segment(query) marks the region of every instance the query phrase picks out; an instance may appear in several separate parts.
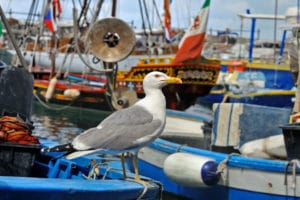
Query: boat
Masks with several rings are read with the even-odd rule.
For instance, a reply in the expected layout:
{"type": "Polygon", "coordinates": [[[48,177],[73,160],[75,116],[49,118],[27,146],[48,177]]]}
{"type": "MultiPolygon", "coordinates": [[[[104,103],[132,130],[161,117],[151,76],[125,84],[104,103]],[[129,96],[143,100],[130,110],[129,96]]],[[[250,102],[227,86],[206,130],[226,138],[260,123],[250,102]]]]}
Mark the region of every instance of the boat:
{"type": "MultiPolygon", "coordinates": [[[[221,63],[221,71],[217,82],[208,95],[198,97],[197,104],[201,103],[210,104],[211,108],[213,103],[228,102],[247,103],[252,104],[281,107],[293,107],[296,90],[294,80],[294,76],[291,72],[289,63],[291,59],[288,59],[288,49],[292,45],[288,43],[288,48],[285,48],[286,38],[286,30],[283,31],[282,41],[273,41],[261,39],[254,40],[255,26],[255,20],[260,19],[264,19],[281,20],[289,17],[287,16],[276,16],[260,14],[248,14],[239,14],[241,19],[252,19],[251,36],[249,40],[249,49],[246,53],[242,47],[246,45],[246,41],[240,41],[240,43],[231,44],[227,42],[227,40],[238,41],[232,37],[227,36],[228,39],[224,42],[231,51],[222,52],[222,51],[217,54],[220,58],[224,57],[221,63]]],[[[230,34],[230,30],[227,30],[226,34],[230,34]]],[[[206,54],[210,53],[215,54],[209,51],[206,54]]],[[[240,30],[241,34],[244,31],[240,30]]],[[[224,37],[223,35],[218,37],[224,37]]]]}
{"type": "Polygon", "coordinates": [[[209,59],[201,56],[197,61],[193,62],[189,62],[182,64],[172,64],[173,57],[144,58],[140,60],[137,66],[133,66],[129,71],[123,72],[125,71],[120,72],[119,79],[117,76],[117,82],[116,91],[121,90],[125,88],[129,88],[136,92],[138,98],[144,97],[144,92],[142,88],[142,81],[144,76],[149,72],[155,70],[162,71],[166,73],[171,76],[179,77],[183,80],[183,84],[178,87],[176,87],[173,85],[168,86],[163,90],[167,100],[167,108],[177,110],[185,110],[190,106],[195,104],[197,97],[202,96],[207,94],[210,90],[216,83],[219,75],[220,69],[220,61],[216,59],[209,59]]]}
{"type": "MultiPolygon", "coordinates": [[[[61,158],[59,154],[53,154],[41,155],[39,152],[40,148],[50,145],[55,145],[54,143],[46,140],[40,139],[41,145],[37,146],[31,145],[23,145],[12,143],[0,144],[2,163],[7,163],[7,166],[1,165],[0,188],[2,199],[80,199],[84,198],[89,199],[158,199],[160,191],[160,186],[146,178],[145,180],[149,181],[149,186],[144,186],[139,183],[129,180],[124,180],[122,170],[119,159],[115,158],[85,157],[72,161],[61,158]]],[[[128,176],[134,176],[133,174],[128,176]]]]}
{"type": "MultiPolygon", "coordinates": [[[[299,173],[300,169],[299,164],[299,155],[294,142],[300,142],[296,139],[292,140],[289,136],[294,137],[299,129],[299,125],[295,124],[289,124],[289,117],[291,109],[255,105],[249,104],[223,103],[215,106],[213,125],[209,124],[212,119],[202,117],[202,123],[206,124],[204,131],[198,130],[198,135],[188,139],[184,139],[185,134],[172,137],[164,137],[164,135],[146,147],[142,149],[139,158],[139,165],[140,173],[159,181],[163,184],[165,191],[177,195],[182,198],[193,199],[269,199],[300,199],[300,194],[298,190],[299,173]],[[286,144],[286,157],[281,157],[285,152],[278,152],[280,148],[274,144],[275,140],[263,143],[273,149],[267,152],[275,153],[271,156],[264,155],[264,150],[258,145],[249,142],[270,136],[272,138],[271,132],[281,137],[281,143],[284,137],[286,144]],[[249,151],[246,155],[240,152],[246,153],[244,148],[247,143],[255,147],[253,151],[249,151]],[[225,117],[221,110],[229,115],[231,112],[232,117],[225,117]],[[227,107],[235,109],[243,108],[243,111],[239,110],[231,111],[227,107]],[[235,130],[240,130],[240,135],[235,135],[235,130]],[[280,113],[281,115],[280,119],[274,118],[280,113]],[[239,127],[235,124],[238,120],[239,127]],[[268,123],[260,120],[265,119],[268,123]]],[[[189,113],[182,112],[180,117],[190,118],[189,113]]],[[[199,121],[198,126],[202,125],[199,121]]]]}
{"type": "Polygon", "coordinates": [[[107,81],[106,76],[94,74],[95,75],[84,75],[76,73],[69,73],[65,78],[63,73],[57,77],[54,90],[50,97],[46,97],[47,91],[51,82],[49,79],[50,74],[51,74],[49,69],[42,67],[35,66],[32,70],[32,73],[34,77],[34,85],[33,92],[36,100],[41,103],[47,105],[45,102],[49,103],[60,104],[67,106],[72,106],[88,108],[97,109],[99,110],[110,111],[114,109],[110,103],[110,98],[106,95],[107,89],[107,81]]]}
{"type": "Polygon", "coordinates": [[[150,182],[148,186],[129,180],[123,179],[123,172],[119,158],[100,157],[98,156],[83,157],[77,160],[67,160],[63,158],[63,154],[41,154],[40,148],[55,145],[55,143],[45,139],[36,137],[31,135],[31,131],[34,127],[30,119],[32,99],[33,79],[30,73],[24,68],[10,66],[6,66],[1,72],[0,80],[1,90],[1,95],[0,108],[2,112],[0,120],[1,125],[0,144],[0,183],[1,199],[80,199],[84,198],[91,199],[99,198],[110,199],[157,199],[160,192],[160,186],[146,178],[145,180],[150,182]]]}
{"type": "MultiPolygon", "coordinates": [[[[165,43],[164,31],[156,31],[152,29],[149,34],[154,34],[149,36],[142,35],[147,32],[135,32],[134,34],[138,40],[127,41],[128,46],[135,44],[136,48],[127,52],[122,52],[123,48],[116,46],[106,50],[117,49],[122,55],[126,53],[126,59],[119,59],[116,54],[106,54],[113,58],[119,62],[112,62],[111,66],[105,66],[103,55],[95,54],[73,47],[78,46],[82,47],[87,44],[88,36],[86,42],[78,38],[71,40],[74,41],[80,40],[77,44],[72,46],[68,49],[68,41],[59,40],[59,44],[55,59],[55,64],[58,68],[49,70],[49,79],[40,80],[36,78],[35,83],[34,91],[39,101],[44,102],[57,103],[74,106],[81,106],[89,108],[95,108],[109,111],[122,108],[131,104],[144,95],[141,85],[144,75],[149,72],[155,70],[161,71],[171,76],[175,76],[179,77],[183,80],[183,84],[180,88],[171,85],[163,90],[168,100],[167,107],[171,109],[185,109],[195,103],[197,97],[208,93],[210,89],[216,82],[220,69],[220,62],[215,59],[208,59],[197,54],[197,58],[192,60],[188,60],[182,63],[173,64],[174,58],[177,49],[173,43],[165,44],[169,47],[160,48],[168,55],[172,55],[171,59],[165,55],[156,54],[149,57],[147,53],[142,57],[139,44],[142,41],[141,34],[148,44],[152,40],[160,44],[165,43]],[[100,86],[88,85],[89,80],[78,83],[71,82],[62,78],[61,74],[66,74],[68,73],[76,73],[80,76],[100,74],[110,76],[105,83],[100,86]],[[55,87],[53,90],[54,94],[47,97],[45,96],[55,72],[58,80],[57,84],[52,83],[55,87]],[[66,90],[72,90],[78,95],[70,96],[64,95],[66,90]],[[138,96],[131,100],[132,96],[138,96]],[[128,56],[129,52],[132,55],[128,56]],[[67,67],[72,66],[72,69],[67,67]]],[[[45,37],[46,40],[41,42],[45,46],[34,45],[34,39],[24,50],[25,60],[29,63],[34,63],[36,70],[31,70],[35,77],[42,77],[39,73],[44,74],[46,70],[39,70],[43,67],[50,67],[53,62],[49,57],[48,51],[44,52],[46,47],[54,48],[53,41],[51,43],[50,37],[45,37]]],[[[152,47],[147,51],[161,52],[156,46],[152,47]]],[[[102,23],[98,21],[89,27],[89,32],[96,28],[96,23],[102,23]]],[[[120,26],[114,26],[113,28],[120,34],[120,26]]],[[[70,27],[66,26],[66,32],[70,31],[70,27]]],[[[81,28],[77,25],[77,31],[81,28]]],[[[101,39],[96,41],[103,43],[101,39]]]]}
{"type": "MultiPolygon", "coordinates": [[[[63,85],[56,84],[54,90],[55,94],[49,98],[49,102],[78,106],[88,106],[92,104],[96,107],[105,110],[119,109],[131,105],[139,98],[143,97],[144,93],[142,89],[142,80],[147,73],[154,70],[161,71],[170,76],[180,77],[183,81],[182,87],[178,87],[171,85],[163,90],[168,100],[167,104],[167,108],[174,109],[185,109],[195,103],[196,98],[200,95],[207,94],[210,89],[216,82],[220,68],[220,62],[215,59],[207,59],[197,54],[197,59],[184,61],[186,62],[174,64],[172,59],[162,56],[152,57],[145,59],[139,59],[137,65],[130,66],[130,70],[124,71],[119,71],[113,67],[115,65],[114,62],[124,60],[119,55],[126,56],[133,50],[125,53],[121,46],[114,46],[105,50],[112,52],[100,55],[99,51],[90,46],[90,51],[94,51],[93,56],[101,60],[112,59],[114,60],[109,68],[115,72],[108,74],[114,77],[109,77],[104,87],[95,89],[95,86],[91,87],[96,90],[94,94],[91,90],[89,93],[82,88],[79,89],[74,86],[69,86],[66,81],[63,85]],[[66,97],[63,94],[68,87],[79,90],[74,98],[66,97]],[[114,53],[115,49],[119,54],[114,53]],[[97,103],[102,105],[95,105],[97,103]]],[[[35,91],[41,100],[44,100],[43,94],[46,94],[47,86],[51,85],[50,80],[46,81],[35,80],[35,91]]],[[[117,20],[103,19],[91,26],[88,33],[101,33],[106,34],[106,30],[102,30],[97,25],[106,21],[108,25],[117,20]]],[[[89,34],[85,43],[87,44],[93,40],[93,44],[98,42],[97,49],[106,47],[102,41],[97,40],[89,34]]],[[[124,31],[123,27],[127,27],[126,25],[109,27],[117,30],[109,32],[117,32],[121,34],[120,30],[124,31]]],[[[125,42],[128,46],[134,45],[136,41],[130,39],[125,42]]],[[[133,31],[127,30],[131,33],[133,31]]],[[[134,55],[128,56],[133,57],[134,55]]]]}
{"type": "Polygon", "coordinates": [[[203,103],[208,104],[212,107],[213,103],[229,102],[230,103],[244,103],[260,105],[280,107],[293,107],[296,89],[295,89],[293,81],[292,74],[289,70],[283,68],[281,69],[269,69],[265,66],[254,69],[247,67],[246,63],[239,61],[231,61],[226,68],[226,72],[222,72],[215,86],[210,91],[208,95],[198,97],[197,102],[199,104],[203,103]],[[273,77],[276,72],[280,78],[273,77]]]}
{"type": "MultiPolygon", "coordinates": [[[[142,150],[139,159],[139,168],[141,173],[159,181],[163,184],[166,191],[188,199],[268,199],[300,199],[298,180],[300,180],[299,149],[299,127],[299,109],[295,102],[293,110],[296,114],[292,115],[292,107],[275,107],[243,103],[213,103],[213,119],[204,117],[197,124],[203,128],[198,130],[198,136],[188,140],[180,140],[176,137],[161,137],[142,150]]],[[[255,82],[258,86],[263,82],[259,79],[255,82]]],[[[189,113],[184,112],[180,115],[188,117],[189,113]]],[[[292,55],[298,55],[296,50],[292,55]]],[[[293,62],[295,68],[299,66],[293,62]]],[[[201,110],[197,114],[201,116],[201,110]]],[[[176,133],[180,136],[185,134],[176,133]]]]}
{"type": "MultiPolygon", "coordinates": [[[[121,161],[117,158],[92,156],[70,161],[63,158],[63,154],[42,153],[41,148],[56,144],[46,139],[36,137],[31,134],[34,126],[31,121],[31,111],[33,95],[33,78],[27,69],[26,63],[23,58],[13,37],[9,34],[12,42],[20,59],[24,65],[20,67],[8,65],[2,68],[0,77],[1,95],[0,108],[1,112],[0,156],[1,163],[0,168],[0,183],[1,199],[90,199],[158,199],[161,189],[160,185],[145,178],[147,184],[141,184],[130,179],[124,179],[121,161]]],[[[10,32],[7,20],[0,5],[0,14],[7,31],[10,32]]]]}

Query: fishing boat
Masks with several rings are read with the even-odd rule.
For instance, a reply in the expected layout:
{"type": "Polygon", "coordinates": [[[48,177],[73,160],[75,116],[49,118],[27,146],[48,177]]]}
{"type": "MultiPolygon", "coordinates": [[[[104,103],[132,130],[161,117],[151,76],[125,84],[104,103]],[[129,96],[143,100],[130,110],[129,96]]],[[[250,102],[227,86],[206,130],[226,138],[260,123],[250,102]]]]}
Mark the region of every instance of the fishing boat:
{"type": "MultiPolygon", "coordinates": [[[[253,105],[249,104],[225,103],[215,105],[213,124],[211,126],[211,119],[202,116],[198,118],[198,125],[207,124],[203,130],[198,129],[198,135],[188,139],[182,134],[178,134],[172,137],[161,137],[148,146],[142,149],[139,158],[139,167],[141,174],[148,176],[161,182],[164,186],[165,191],[190,199],[242,199],[265,199],[269,198],[276,199],[300,199],[300,195],[298,190],[299,170],[299,161],[294,159],[299,159],[299,153],[295,143],[300,141],[289,137],[296,137],[299,125],[288,124],[291,109],[253,105]],[[245,154],[247,143],[255,149],[245,154]],[[277,147],[278,139],[263,140],[268,137],[272,138],[281,137],[281,143],[277,147]],[[259,144],[252,142],[260,140],[266,141],[259,144]],[[284,147],[283,140],[286,142],[284,147]]],[[[183,112],[177,117],[187,119],[191,117],[189,113],[183,112]]],[[[169,132],[167,128],[165,131],[169,132]]]]}
{"type": "Polygon", "coordinates": [[[220,61],[215,59],[208,59],[204,57],[200,57],[199,61],[182,64],[171,64],[174,57],[160,57],[156,58],[145,58],[141,59],[137,66],[133,66],[130,70],[125,72],[121,72],[119,78],[117,78],[117,87],[116,91],[121,90],[125,88],[129,88],[136,92],[138,98],[144,97],[144,92],[142,88],[142,81],[144,76],[149,72],[155,70],[164,72],[171,76],[179,77],[183,80],[183,84],[178,87],[171,85],[167,87],[163,90],[167,100],[167,108],[172,109],[179,110],[183,110],[187,109],[191,105],[195,104],[197,97],[202,96],[208,93],[212,87],[216,84],[219,75],[220,67],[220,61]]]}
{"type": "Polygon", "coordinates": [[[67,160],[63,158],[63,154],[40,154],[40,148],[55,145],[54,143],[45,139],[32,136],[31,132],[34,127],[30,119],[32,99],[33,79],[30,73],[24,68],[8,66],[1,70],[0,82],[1,90],[1,95],[0,108],[1,112],[0,157],[1,162],[0,169],[0,183],[1,199],[80,199],[84,198],[91,199],[99,198],[110,199],[156,199],[160,192],[160,186],[150,180],[147,186],[133,181],[124,179],[120,160],[117,158],[111,158],[94,156],[90,157],[83,157],[77,160],[67,160]]]}
{"type": "Polygon", "coordinates": [[[122,169],[119,160],[115,158],[85,157],[72,161],[62,158],[57,154],[40,155],[39,151],[41,147],[55,144],[46,140],[40,139],[41,145],[36,146],[32,145],[23,145],[11,143],[0,144],[1,160],[2,160],[0,182],[1,199],[82,199],[95,199],[99,198],[104,199],[157,199],[159,196],[160,186],[149,180],[149,186],[144,186],[139,183],[123,179],[122,169]],[[6,162],[6,166],[2,165],[6,162]]]}
{"type": "Polygon", "coordinates": [[[35,66],[32,70],[32,73],[34,77],[34,87],[33,91],[36,100],[45,105],[44,101],[45,102],[65,105],[68,106],[74,106],[87,108],[91,108],[100,110],[109,111],[113,110],[112,106],[110,103],[109,98],[106,94],[107,88],[106,86],[107,82],[106,76],[94,74],[95,75],[84,75],[76,73],[69,73],[66,77],[62,74],[58,77],[51,97],[47,99],[46,95],[48,89],[51,82],[49,79],[50,74],[51,74],[49,69],[42,67],[35,66]]]}
{"type": "Polygon", "coordinates": [[[148,179],[146,184],[141,184],[130,179],[124,179],[122,167],[121,163],[118,158],[98,157],[99,156],[85,157],[71,161],[63,158],[63,154],[42,153],[40,148],[55,145],[53,142],[31,135],[34,126],[31,120],[31,111],[33,95],[33,77],[28,71],[26,63],[12,35],[4,13],[0,5],[0,11],[1,19],[4,24],[23,66],[19,67],[10,65],[0,69],[1,73],[0,77],[1,95],[0,108],[1,112],[0,121],[1,125],[0,144],[0,183],[1,199],[90,199],[94,199],[98,198],[109,199],[157,199],[160,192],[160,186],[148,179]]]}
{"type": "MultiPolygon", "coordinates": [[[[292,45],[288,43],[288,48],[285,48],[286,38],[287,33],[285,28],[282,35],[282,39],[280,42],[260,39],[258,40],[254,40],[255,28],[255,20],[259,19],[266,20],[280,20],[288,18],[288,13],[286,16],[280,15],[250,14],[250,12],[246,14],[239,14],[241,19],[248,19],[252,20],[251,33],[248,46],[250,48],[246,51],[243,51],[242,45],[246,46],[246,40],[244,43],[240,44],[231,45],[231,51],[227,53],[227,59],[223,59],[221,63],[222,66],[219,78],[216,85],[211,89],[210,94],[197,98],[197,103],[204,103],[212,105],[213,103],[228,102],[234,102],[281,107],[293,107],[295,94],[296,90],[294,80],[294,76],[291,72],[288,56],[288,50],[292,45]]],[[[292,55],[290,52],[289,57],[292,55]]]]}
{"type": "MultiPolygon", "coordinates": [[[[46,41],[41,42],[44,46],[35,45],[36,41],[32,40],[30,44],[25,47],[25,60],[29,63],[35,63],[37,69],[41,69],[39,66],[52,68],[48,80],[35,79],[35,84],[34,91],[39,100],[75,106],[81,106],[91,108],[98,108],[104,110],[111,110],[123,108],[131,104],[144,95],[141,85],[144,75],[149,72],[155,70],[161,71],[169,75],[180,77],[183,81],[183,85],[179,88],[171,85],[163,90],[168,100],[167,107],[173,109],[185,109],[195,103],[197,97],[208,93],[210,89],[216,82],[220,69],[220,62],[215,59],[208,59],[204,57],[200,57],[201,50],[197,50],[197,56],[193,58],[180,63],[174,63],[174,53],[176,53],[175,43],[166,43],[165,38],[164,31],[156,31],[150,28],[150,32],[145,29],[144,32],[132,32],[138,40],[127,40],[125,45],[129,46],[133,45],[136,47],[128,52],[123,51],[122,46],[113,46],[105,51],[112,53],[105,53],[105,55],[116,61],[108,67],[105,64],[103,55],[93,53],[82,48],[87,46],[87,41],[98,42],[101,46],[105,45],[102,40],[89,37],[84,41],[80,38],[70,38],[69,43],[63,38],[58,40],[57,52],[55,56],[55,66],[53,60],[45,48],[48,47],[53,50],[56,47],[50,37],[45,37],[46,41]],[[84,78],[86,74],[92,75],[99,74],[110,76],[105,83],[99,82],[100,86],[88,85],[90,79],[75,83],[68,80],[62,79],[62,74],[72,73],[81,74],[84,78]],[[141,55],[140,47],[139,43],[145,43],[144,39],[148,43],[148,52],[154,52],[154,55],[148,56],[148,54],[141,55]],[[150,43],[161,44],[165,44],[168,46],[158,49],[157,45],[149,46],[150,43]],[[45,96],[50,87],[54,86],[53,95],[45,96]],[[51,86],[51,80],[54,75],[59,81],[54,80],[53,86],[51,86]],[[71,89],[74,93],[71,97],[63,93],[68,93],[71,89]],[[120,55],[126,55],[132,54],[124,59],[120,59],[120,55]],[[119,54],[114,54],[113,51],[119,51],[119,54]],[[132,96],[137,96],[137,98],[131,100],[132,96]],[[164,56],[167,55],[172,55],[172,58],[164,56]]],[[[112,26],[104,30],[94,27],[98,22],[93,18],[90,27],[84,27],[89,30],[79,34],[86,34],[86,32],[99,31],[105,35],[109,28],[111,32],[123,34],[120,24],[117,26],[111,22],[112,26]]],[[[39,73],[44,74],[46,70],[31,70],[35,77],[42,77],[39,73]]],[[[84,28],[80,24],[76,24],[77,30],[84,28]]],[[[77,23],[81,19],[74,19],[73,24],[77,23]]],[[[67,30],[69,30],[69,26],[66,26],[67,30]]],[[[59,27],[63,30],[63,26],[59,27]]],[[[204,39],[200,43],[204,43],[204,39]]]]}
{"type": "MultiPolygon", "coordinates": [[[[213,119],[203,117],[199,122],[199,126],[205,127],[197,131],[199,135],[192,140],[179,140],[175,137],[165,138],[161,137],[142,150],[139,159],[139,169],[143,175],[148,175],[157,180],[161,181],[166,191],[190,199],[300,199],[298,182],[300,178],[299,151],[299,120],[299,106],[296,98],[293,110],[296,114],[291,116],[292,108],[275,107],[241,103],[213,103],[213,119]]],[[[298,58],[298,51],[293,52],[294,58],[298,58]]],[[[293,60],[294,67],[298,69],[298,63],[293,60]]],[[[190,114],[185,111],[180,117],[190,114]]],[[[293,74],[297,78],[296,69],[293,74]]],[[[256,84],[263,83],[258,80],[256,84]]],[[[197,114],[202,116],[201,111],[197,114]]]]}
{"type": "Polygon", "coordinates": [[[225,72],[221,73],[216,85],[211,89],[209,94],[204,96],[198,97],[197,102],[199,104],[203,103],[212,105],[214,103],[228,102],[233,103],[244,103],[260,105],[280,107],[293,107],[293,101],[295,97],[295,90],[292,74],[289,69],[285,68],[285,66],[280,66],[280,69],[273,69],[266,66],[255,68],[248,68],[246,63],[239,61],[230,61],[226,67],[225,72]],[[276,77],[273,76],[277,73],[276,77]]]}

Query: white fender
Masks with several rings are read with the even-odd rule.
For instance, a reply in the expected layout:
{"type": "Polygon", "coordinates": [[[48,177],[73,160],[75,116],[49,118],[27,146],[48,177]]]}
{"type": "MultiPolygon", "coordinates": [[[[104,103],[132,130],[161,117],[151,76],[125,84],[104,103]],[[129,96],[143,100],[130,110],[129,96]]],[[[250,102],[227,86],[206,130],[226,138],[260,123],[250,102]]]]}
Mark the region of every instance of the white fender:
{"type": "Polygon", "coordinates": [[[64,96],[70,98],[74,99],[80,96],[80,91],[77,89],[66,89],[64,92],[64,96]]]}
{"type": "Polygon", "coordinates": [[[54,77],[50,80],[45,96],[45,98],[48,103],[48,100],[52,98],[54,92],[55,86],[57,82],[57,78],[55,77],[54,77]]]}
{"type": "Polygon", "coordinates": [[[181,185],[192,187],[200,187],[211,186],[217,184],[220,179],[220,175],[217,171],[218,164],[212,159],[207,157],[185,153],[175,153],[167,157],[164,163],[163,169],[168,178],[181,185]]]}

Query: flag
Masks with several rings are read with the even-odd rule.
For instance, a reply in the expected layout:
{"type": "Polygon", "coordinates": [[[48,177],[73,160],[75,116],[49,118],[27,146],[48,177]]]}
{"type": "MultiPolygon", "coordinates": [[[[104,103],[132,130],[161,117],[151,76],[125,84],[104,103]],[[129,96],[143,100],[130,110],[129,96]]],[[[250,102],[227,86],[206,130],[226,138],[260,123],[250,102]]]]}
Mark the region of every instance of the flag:
{"type": "Polygon", "coordinates": [[[44,18],[44,23],[49,30],[51,32],[55,32],[57,30],[55,20],[53,16],[52,8],[51,4],[50,7],[47,12],[47,13],[44,18]]]}
{"type": "Polygon", "coordinates": [[[57,18],[59,18],[61,13],[62,13],[62,8],[60,2],[60,0],[53,0],[52,4],[53,8],[53,16],[57,18]]]}
{"type": "Polygon", "coordinates": [[[44,23],[49,30],[51,32],[55,32],[57,30],[56,21],[56,17],[57,19],[60,15],[62,11],[61,5],[59,0],[53,0],[51,4],[50,2],[49,8],[46,15],[45,15],[44,19],[44,23]]]}
{"type": "Polygon", "coordinates": [[[169,6],[171,2],[171,0],[164,0],[164,8],[165,12],[164,19],[165,35],[166,40],[169,42],[171,42],[172,38],[174,34],[174,31],[171,30],[171,16],[169,6]]]}
{"type": "Polygon", "coordinates": [[[205,0],[205,1],[199,13],[195,18],[193,23],[188,29],[182,39],[179,45],[179,48],[172,64],[178,64],[183,62],[184,61],[197,58],[201,55],[201,52],[203,48],[205,37],[208,18],[209,12],[210,0],[205,0]]]}

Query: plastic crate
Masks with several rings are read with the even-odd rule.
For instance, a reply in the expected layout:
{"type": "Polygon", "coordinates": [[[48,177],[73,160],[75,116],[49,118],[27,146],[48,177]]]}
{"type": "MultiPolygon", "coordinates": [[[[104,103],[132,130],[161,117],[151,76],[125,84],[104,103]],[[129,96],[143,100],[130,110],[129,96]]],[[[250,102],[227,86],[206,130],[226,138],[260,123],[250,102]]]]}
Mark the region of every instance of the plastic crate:
{"type": "Polygon", "coordinates": [[[0,175],[3,176],[30,176],[32,167],[34,163],[35,157],[40,150],[41,146],[39,145],[34,144],[26,145],[4,142],[6,143],[0,143],[0,175]]]}

